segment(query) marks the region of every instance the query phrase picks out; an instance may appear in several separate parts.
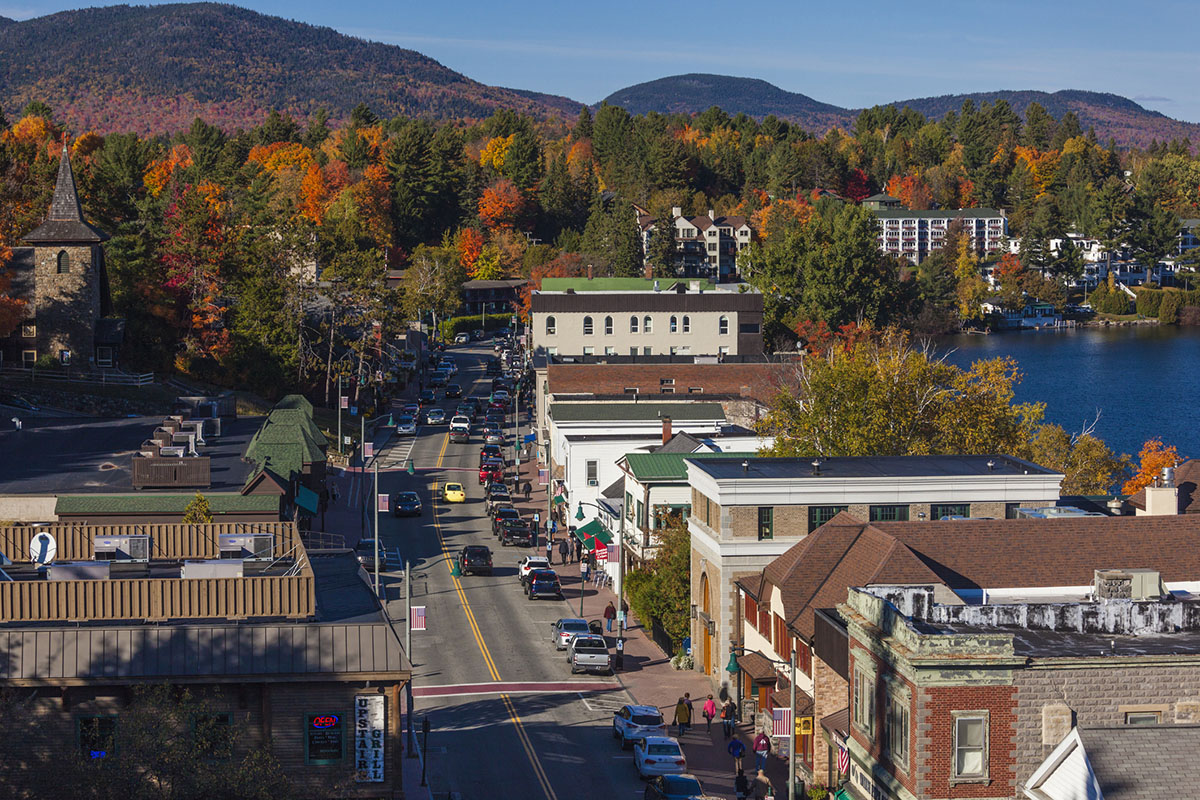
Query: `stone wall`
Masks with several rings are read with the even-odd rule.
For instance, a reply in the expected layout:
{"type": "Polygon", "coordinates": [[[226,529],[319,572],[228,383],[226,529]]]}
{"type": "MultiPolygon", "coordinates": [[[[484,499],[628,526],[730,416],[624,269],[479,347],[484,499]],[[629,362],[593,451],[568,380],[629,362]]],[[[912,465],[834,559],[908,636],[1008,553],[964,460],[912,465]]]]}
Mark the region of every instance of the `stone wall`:
{"type": "Polygon", "coordinates": [[[73,366],[86,367],[94,354],[94,325],[100,314],[100,296],[96,260],[98,248],[86,246],[40,246],[34,248],[35,311],[38,357],[49,353],[57,358],[61,350],[71,350],[73,366]],[[69,264],[68,272],[58,273],[59,252],[66,254],[69,264]]]}
{"type": "Polygon", "coordinates": [[[814,655],[813,662],[814,733],[813,774],[814,780],[824,786],[828,787],[836,784],[836,753],[827,740],[823,730],[820,726],[823,718],[847,707],[848,695],[848,683],[842,677],[820,658],[814,655]],[[830,766],[832,760],[832,773],[830,766]]]}

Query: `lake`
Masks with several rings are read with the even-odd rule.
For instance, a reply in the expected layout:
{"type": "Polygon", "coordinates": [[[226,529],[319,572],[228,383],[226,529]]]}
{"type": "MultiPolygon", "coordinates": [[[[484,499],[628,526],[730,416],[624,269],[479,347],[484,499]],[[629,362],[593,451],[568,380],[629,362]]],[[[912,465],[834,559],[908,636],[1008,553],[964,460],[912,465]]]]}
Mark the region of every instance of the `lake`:
{"type": "Polygon", "coordinates": [[[1047,331],[1014,332],[988,335],[940,337],[934,341],[940,354],[949,351],[948,361],[966,369],[975,360],[1011,355],[1019,363],[1023,378],[1015,390],[1018,402],[1044,402],[1046,420],[1060,425],[1069,432],[1078,432],[1101,412],[1094,431],[1117,453],[1136,455],[1144,441],[1157,435],[1168,445],[1174,444],[1183,458],[1200,456],[1200,436],[1195,407],[1200,394],[1200,328],[1136,326],[1047,331]]]}

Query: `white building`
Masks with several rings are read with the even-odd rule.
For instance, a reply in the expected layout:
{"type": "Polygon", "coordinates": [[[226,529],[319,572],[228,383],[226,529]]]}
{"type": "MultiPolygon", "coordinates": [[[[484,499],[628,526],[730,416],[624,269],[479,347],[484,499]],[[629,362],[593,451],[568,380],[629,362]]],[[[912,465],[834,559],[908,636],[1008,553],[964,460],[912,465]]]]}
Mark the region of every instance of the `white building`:
{"type": "MultiPolygon", "coordinates": [[[[713,278],[722,283],[736,277],[738,254],[752,242],[752,231],[746,218],[741,216],[717,216],[711,208],[706,215],[690,217],[682,215],[681,207],[672,207],[673,233],[679,268],[683,277],[713,278]]],[[[651,240],[656,234],[656,219],[645,209],[635,205],[634,209],[642,236],[643,251],[646,255],[644,266],[651,267],[649,257],[651,240]]]]}

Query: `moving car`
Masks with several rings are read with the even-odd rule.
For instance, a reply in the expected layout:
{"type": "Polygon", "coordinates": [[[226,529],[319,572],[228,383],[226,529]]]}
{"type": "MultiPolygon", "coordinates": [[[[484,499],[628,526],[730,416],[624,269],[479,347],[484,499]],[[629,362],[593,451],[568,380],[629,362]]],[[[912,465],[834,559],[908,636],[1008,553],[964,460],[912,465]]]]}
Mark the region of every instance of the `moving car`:
{"type": "Polygon", "coordinates": [[[440,370],[436,370],[429,375],[429,386],[435,388],[444,387],[450,378],[447,372],[440,370]]]}
{"type": "Polygon", "coordinates": [[[587,621],[581,618],[562,618],[551,624],[554,642],[557,650],[562,650],[566,649],[570,637],[579,634],[589,634],[590,630],[587,621]]]}
{"type": "Polygon", "coordinates": [[[451,428],[449,432],[449,441],[456,443],[469,443],[469,428],[451,428]]]}
{"type": "Polygon", "coordinates": [[[436,396],[432,389],[425,389],[420,392],[418,402],[419,406],[423,407],[433,405],[436,403],[436,396]]]}
{"type": "Polygon", "coordinates": [[[498,424],[491,422],[487,422],[483,428],[483,433],[484,441],[489,444],[503,445],[505,438],[503,432],[498,424]]]}
{"type": "Polygon", "coordinates": [[[589,635],[575,635],[569,640],[567,648],[567,661],[570,666],[572,675],[581,672],[595,672],[610,673],[612,670],[610,657],[605,639],[601,636],[589,635]]]}
{"type": "Polygon", "coordinates": [[[642,778],[672,774],[683,774],[686,770],[686,760],[678,742],[675,738],[659,736],[648,736],[634,744],[633,750],[635,767],[642,778]]]}
{"type": "Polygon", "coordinates": [[[459,384],[451,383],[445,387],[445,395],[447,399],[461,398],[462,394],[462,389],[459,384]]]}
{"type": "Polygon", "coordinates": [[[499,401],[506,404],[511,401],[511,397],[507,389],[498,389],[492,392],[492,397],[493,401],[499,401]]]}
{"type": "Polygon", "coordinates": [[[458,429],[469,432],[471,421],[469,417],[457,413],[451,420],[449,426],[451,431],[458,429]]]}
{"type": "Polygon", "coordinates": [[[486,367],[486,376],[501,375],[502,368],[498,359],[493,358],[488,360],[486,367]]]}
{"type": "Polygon", "coordinates": [[[462,483],[451,482],[444,485],[443,495],[445,502],[452,503],[463,503],[466,501],[465,488],[462,483]]]}
{"type": "Polygon", "coordinates": [[[0,393],[0,405],[25,411],[37,411],[40,409],[24,397],[20,395],[8,393],[0,393]]]}
{"type": "Polygon", "coordinates": [[[446,420],[445,412],[440,408],[431,408],[426,414],[426,424],[443,424],[446,420]]]}
{"type": "MultiPolygon", "coordinates": [[[[372,538],[360,539],[355,546],[355,552],[361,565],[369,572],[373,571],[375,562],[375,557],[376,539],[372,538]]],[[[381,568],[384,563],[384,555],[382,549],[379,553],[379,559],[381,568]]]]}
{"type": "Polygon", "coordinates": [[[533,535],[529,525],[524,519],[498,519],[494,525],[499,525],[499,537],[503,546],[533,546],[533,535]]]}
{"type": "Polygon", "coordinates": [[[458,562],[461,574],[492,574],[492,554],[489,548],[483,545],[468,545],[459,553],[458,562]]]}
{"type": "Polygon", "coordinates": [[[694,775],[688,774],[663,775],[652,779],[646,786],[644,794],[644,800],[688,800],[703,797],[704,791],[700,782],[694,775]]]}
{"type": "Polygon", "coordinates": [[[454,344],[467,344],[470,340],[470,336],[466,333],[458,333],[454,338],[454,344]]]}
{"type": "Polygon", "coordinates": [[[416,417],[420,410],[420,405],[417,403],[408,403],[403,406],[401,410],[403,414],[416,417]]]}
{"type": "Polygon", "coordinates": [[[416,425],[415,418],[406,414],[397,418],[396,423],[396,431],[397,435],[414,435],[416,432],[416,425]]]}
{"type": "Polygon", "coordinates": [[[472,340],[476,341],[480,341],[484,339],[486,335],[484,329],[476,329],[471,332],[471,336],[472,340]]]}
{"type": "Polygon", "coordinates": [[[531,571],[525,583],[524,590],[530,602],[542,597],[563,600],[563,594],[557,574],[551,569],[538,569],[531,571]]]}
{"type": "Polygon", "coordinates": [[[630,704],[613,713],[613,737],[620,740],[622,749],[627,749],[633,742],[643,739],[647,736],[667,736],[667,726],[659,709],[655,706],[630,704]]]}
{"type": "Polygon", "coordinates": [[[397,517],[404,516],[420,516],[422,513],[422,505],[419,497],[416,492],[408,491],[396,493],[392,499],[392,514],[397,517]]]}
{"type": "Polygon", "coordinates": [[[481,448],[480,455],[480,463],[489,460],[502,460],[503,456],[501,446],[494,444],[486,444],[481,448]]]}
{"type": "Polygon", "coordinates": [[[492,481],[502,481],[504,476],[503,466],[500,461],[490,460],[480,465],[479,472],[479,484],[482,485],[492,481]]]}
{"type": "Polygon", "coordinates": [[[550,569],[549,560],[543,556],[525,556],[518,564],[518,573],[519,581],[524,584],[530,572],[536,569],[550,569]]]}

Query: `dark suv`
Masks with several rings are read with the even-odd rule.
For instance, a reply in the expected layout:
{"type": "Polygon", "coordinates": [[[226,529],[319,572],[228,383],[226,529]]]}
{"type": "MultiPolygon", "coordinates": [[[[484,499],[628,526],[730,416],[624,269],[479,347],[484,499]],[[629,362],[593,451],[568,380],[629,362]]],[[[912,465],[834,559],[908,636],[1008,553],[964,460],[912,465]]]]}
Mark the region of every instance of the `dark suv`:
{"type": "Polygon", "coordinates": [[[468,545],[459,553],[458,560],[460,572],[464,575],[469,573],[492,575],[492,553],[488,547],[481,545],[468,545]]]}
{"type": "Polygon", "coordinates": [[[528,579],[525,584],[525,591],[530,601],[543,597],[548,597],[560,600],[564,599],[562,589],[557,574],[552,570],[539,569],[530,571],[528,579]]]}

